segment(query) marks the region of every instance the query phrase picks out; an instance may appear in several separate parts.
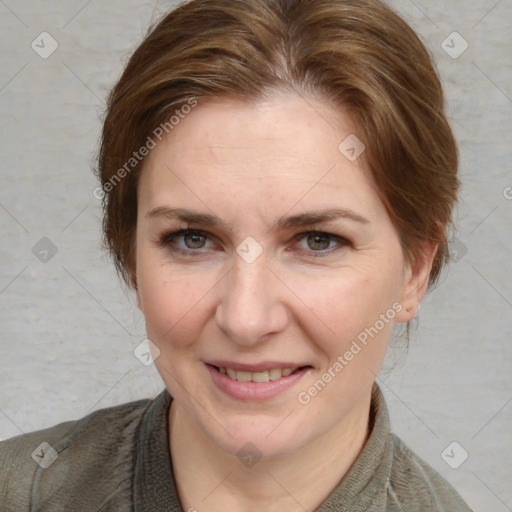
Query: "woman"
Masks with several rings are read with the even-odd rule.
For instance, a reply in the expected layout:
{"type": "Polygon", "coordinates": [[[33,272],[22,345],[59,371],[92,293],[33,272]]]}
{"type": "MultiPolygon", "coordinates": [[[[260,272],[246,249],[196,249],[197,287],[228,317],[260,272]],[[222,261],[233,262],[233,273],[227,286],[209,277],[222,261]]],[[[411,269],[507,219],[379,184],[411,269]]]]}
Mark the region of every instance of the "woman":
{"type": "Polygon", "coordinates": [[[137,304],[145,317],[150,349],[166,389],[154,400],[143,400],[94,412],[84,418],[0,443],[2,510],[30,510],[347,511],[470,511],[449,484],[391,433],[385,401],[375,381],[395,325],[410,322],[428,288],[434,285],[447,258],[447,234],[458,189],[456,144],[444,114],[442,88],[427,51],[408,25],[379,0],[193,0],[168,14],[137,48],[109,99],[98,166],[101,187],[94,192],[105,199],[104,236],[121,276],[136,290],[137,304]]]}

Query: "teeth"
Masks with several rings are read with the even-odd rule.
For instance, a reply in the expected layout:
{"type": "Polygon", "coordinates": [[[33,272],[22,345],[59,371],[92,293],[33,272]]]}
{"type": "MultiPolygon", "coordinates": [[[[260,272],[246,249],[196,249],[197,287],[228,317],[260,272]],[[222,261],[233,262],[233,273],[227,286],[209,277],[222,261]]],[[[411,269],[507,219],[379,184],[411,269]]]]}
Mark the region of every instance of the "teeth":
{"type": "Polygon", "coordinates": [[[268,370],[257,372],[238,371],[228,368],[220,367],[219,369],[220,373],[227,374],[231,379],[240,381],[241,382],[248,382],[250,381],[260,383],[264,383],[275,380],[291,375],[297,368],[287,368],[283,369],[279,368],[273,368],[268,370]]]}
{"type": "Polygon", "coordinates": [[[236,374],[236,380],[243,382],[247,382],[251,380],[252,375],[251,372],[239,371],[237,371],[236,374]]]}
{"type": "Polygon", "coordinates": [[[276,368],[269,370],[269,376],[270,380],[276,380],[282,377],[282,373],[281,369],[277,368],[276,368]]]}
{"type": "Polygon", "coordinates": [[[270,380],[269,371],[263,371],[261,372],[254,372],[251,374],[253,382],[258,382],[262,383],[267,382],[270,380]]]}

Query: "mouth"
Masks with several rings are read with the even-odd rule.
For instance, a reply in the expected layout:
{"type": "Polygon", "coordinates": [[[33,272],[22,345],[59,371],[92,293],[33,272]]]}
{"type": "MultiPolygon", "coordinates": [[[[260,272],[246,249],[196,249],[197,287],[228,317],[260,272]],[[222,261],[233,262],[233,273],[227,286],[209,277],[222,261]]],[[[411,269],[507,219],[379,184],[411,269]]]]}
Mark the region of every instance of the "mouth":
{"type": "Polygon", "coordinates": [[[268,400],[274,398],[292,388],[314,368],[310,365],[295,365],[288,363],[276,363],[253,365],[244,365],[225,362],[205,363],[210,374],[212,382],[216,388],[226,395],[233,399],[246,401],[261,400],[268,400]]]}
{"type": "Polygon", "coordinates": [[[305,369],[312,368],[310,365],[301,366],[293,368],[270,368],[265,370],[252,372],[243,370],[237,370],[227,367],[211,365],[217,372],[225,375],[231,379],[240,382],[245,382],[266,383],[270,381],[275,381],[288,376],[305,369]]]}

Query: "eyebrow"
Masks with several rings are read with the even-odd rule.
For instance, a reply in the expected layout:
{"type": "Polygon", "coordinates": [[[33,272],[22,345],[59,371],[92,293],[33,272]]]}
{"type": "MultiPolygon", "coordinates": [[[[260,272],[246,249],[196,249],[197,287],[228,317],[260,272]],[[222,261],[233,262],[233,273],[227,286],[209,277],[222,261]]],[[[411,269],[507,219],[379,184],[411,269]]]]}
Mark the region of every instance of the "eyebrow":
{"type": "MultiPolygon", "coordinates": [[[[306,227],[335,220],[341,218],[364,224],[371,223],[368,219],[348,209],[340,208],[332,208],[307,212],[295,215],[282,217],[275,222],[272,227],[273,230],[282,231],[306,227]]],[[[199,212],[183,208],[173,208],[165,206],[161,206],[153,209],[146,214],[146,217],[164,217],[176,219],[189,224],[198,224],[207,227],[220,227],[227,231],[233,231],[230,227],[216,215],[199,212]]]]}

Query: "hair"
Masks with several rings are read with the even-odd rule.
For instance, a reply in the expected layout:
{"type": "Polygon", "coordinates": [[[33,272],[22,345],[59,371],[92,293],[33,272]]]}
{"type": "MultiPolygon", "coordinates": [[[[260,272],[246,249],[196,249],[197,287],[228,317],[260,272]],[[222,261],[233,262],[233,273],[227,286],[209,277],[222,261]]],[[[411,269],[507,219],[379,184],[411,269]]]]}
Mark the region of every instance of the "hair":
{"type": "Polygon", "coordinates": [[[212,98],[232,98],[250,102],[265,98],[278,91],[290,91],[324,100],[335,109],[340,108],[349,113],[358,130],[358,136],[365,145],[364,161],[373,178],[376,189],[399,235],[406,261],[412,264],[426,258],[425,243],[434,241],[437,246],[429,278],[429,288],[437,281],[442,267],[448,260],[448,233],[459,186],[457,145],[445,115],[443,89],[431,56],[412,28],[384,2],[375,0],[191,0],[168,13],[148,34],[130,58],[120,79],[109,95],[99,154],[97,171],[102,187],[104,244],[113,257],[118,272],[128,285],[136,288],[135,238],[137,219],[137,188],[144,161],[136,151],[147,146],[162,125],[168,133],[175,125],[170,120],[188,105],[212,98]]]}

